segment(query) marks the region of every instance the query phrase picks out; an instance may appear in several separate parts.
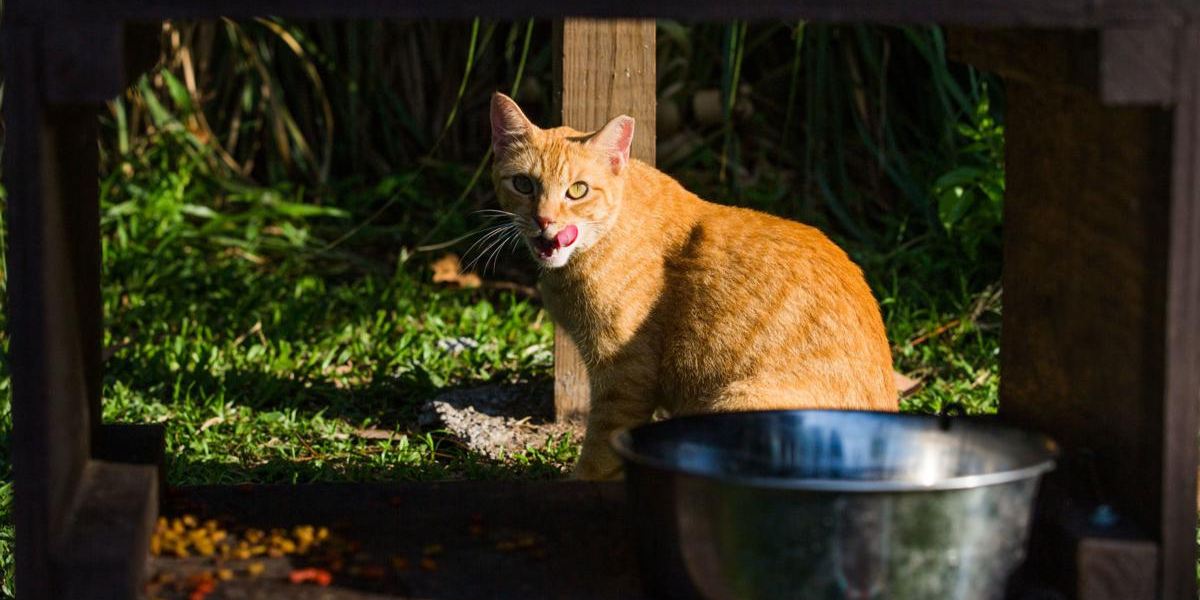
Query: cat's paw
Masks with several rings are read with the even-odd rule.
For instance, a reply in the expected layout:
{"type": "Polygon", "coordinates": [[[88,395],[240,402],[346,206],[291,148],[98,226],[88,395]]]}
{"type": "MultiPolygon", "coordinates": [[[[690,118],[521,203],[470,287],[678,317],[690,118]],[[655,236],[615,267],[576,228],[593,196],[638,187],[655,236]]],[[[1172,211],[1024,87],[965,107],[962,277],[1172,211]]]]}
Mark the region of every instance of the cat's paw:
{"type": "Polygon", "coordinates": [[[592,461],[585,462],[581,461],[569,477],[570,480],[598,481],[618,481],[624,479],[624,473],[621,464],[618,462],[606,465],[597,463],[592,461]]]}

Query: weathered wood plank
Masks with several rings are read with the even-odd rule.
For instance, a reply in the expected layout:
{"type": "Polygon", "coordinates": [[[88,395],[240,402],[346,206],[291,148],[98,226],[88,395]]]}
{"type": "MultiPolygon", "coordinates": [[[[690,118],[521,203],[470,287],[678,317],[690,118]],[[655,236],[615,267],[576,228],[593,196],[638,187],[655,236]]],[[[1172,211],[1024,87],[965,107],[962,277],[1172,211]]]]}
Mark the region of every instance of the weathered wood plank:
{"type": "Polygon", "coordinates": [[[1174,98],[1176,51],[1176,28],[1167,26],[1107,29],[1100,33],[1099,85],[1101,97],[1106,104],[1149,104],[1166,105],[1172,103],[1174,98]]]}
{"type": "Polygon", "coordinates": [[[124,36],[122,23],[111,20],[81,21],[76,20],[63,20],[44,27],[41,42],[44,61],[44,95],[51,104],[100,104],[118,96],[124,84],[124,36]]]}
{"type": "Polygon", "coordinates": [[[53,597],[75,600],[125,600],[142,597],[150,538],[158,512],[158,488],[156,466],[90,461],[82,473],[78,498],[61,535],[54,545],[53,563],[56,576],[52,578],[53,597]]]}
{"type": "MultiPolygon", "coordinates": [[[[1005,312],[1001,353],[1001,415],[1017,424],[1045,431],[1059,440],[1070,455],[1088,452],[1095,472],[1095,494],[1112,499],[1119,512],[1157,534],[1161,503],[1163,410],[1162,345],[1166,334],[1163,316],[1170,149],[1162,141],[1170,138],[1170,112],[1158,108],[1105,107],[1095,94],[1070,87],[1013,79],[1006,85],[1007,180],[1004,237],[1005,312]]],[[[1065,39],[1041,48],[1047,63],[1072,63],[1063,54],[1081,53],[1094,56],[1094,51],[1065,39]]],[[[1074,472],[1074,476],[1091,482],[1091,472],[1074,472]]]]}
{"type": "Polygon", "coordinates": [[[1086,538],[1079,543],[1076,557],[1077,589],[1077,600],[1152,600],[1157,597],[1158,586],[1156,576],[1159,558],[1159,547],[1151,542],[1096,538],[1086,538]]]}
{"type": "MultiPolygon", "coordinates": [[[[654,165],[655,159],[656,78],[655,27],[654,21],[567,19],[559,25],[555,35],[558,46],[555,56],[556,79],[559,83],[558,98],[561,107],[562,123],[584,131],[596,130],[620,113],[635,117],[635,127],[632,156],[654,165]]],[[[590,394],[585,367],[576,347],[560,328],[555,331],[555,400],[556,414],[559,420],[581,419],[587,415],[590,394]]]]}
{"type": "Polygon", "coordinates": [[[560,422],[582,422],[586,420],[590,405],[590,388],[587,371],[579,351],[573,341],[561,329],[556,327],[554,339],[554,376],[555,380],[554,391],[555,419],[560,422]]]}
{"type": "Polygon", "coordinates": [[[89,455],[94,428],[99,418],[100,340],[97,111],[95,105],[43,106],[43,60],[38,29],[7,22],[4,33],[6,89],[4,108],[7,130],[4,173],[8,194],[8,300],[12,380],[13,448],[18,589],[20,597],[35,600],[50,597],[49,543],[60,535],[89,455]]]}
{"type": "Polygon", "coordinates": [[[973,27],[953,27],[948,30],[948,53],[951,58],[1000,75],[1007,82],[1019,82],[1060,93],[1094,93],[1097,89],[1098,72],[1097,31],[1062,30],[1030,32],[1022,29],[996,29],[973,27]]]}
{"type": "Polygon", "coordinates": [[[413,0],[354,0],[339,2],[320,0],[259,0],[253,3],[239,0],[114,0],[102,3],[65,0],[8,0],[5,18],[50,20],[99,19],[153,20],[226,16],[237,18],[273,15],[296,18],[471,18],[566,17],[726,19],[804,19],[829,22],[870,21],[894,23],[938,22],[948,24],[1043,27],[1096,27],[1159,23],[1177,24],[1187,17],[1200,14],[1200,3],[1195,0],[1152,0],[1144,3],[1131,0],[999,0],[899,2],[895,0],[757,0],[753,2],[729,2],[725,0],[658,0],[652,3],[639,0],[509,0],[505,2],[479,2],[475,0],[447,0],[439,2],[420,2],[413,0]]]}
{"type": "Polygon", "coordinates": [[[1179,34],[1176,89],[1177,95],[1174,116],[1171,198],[1167,230],[1165,338],[1163,342],[1165,357],[1162,463],[1161,516],[1163,567],[1162,598],[1196,598],[1195,557],[1196,507],[1194,501],[1197,491],[1196,469],[1198,461],[1197,432],[1200,428],[1200,23],[1192,23],[1179,34]]]}

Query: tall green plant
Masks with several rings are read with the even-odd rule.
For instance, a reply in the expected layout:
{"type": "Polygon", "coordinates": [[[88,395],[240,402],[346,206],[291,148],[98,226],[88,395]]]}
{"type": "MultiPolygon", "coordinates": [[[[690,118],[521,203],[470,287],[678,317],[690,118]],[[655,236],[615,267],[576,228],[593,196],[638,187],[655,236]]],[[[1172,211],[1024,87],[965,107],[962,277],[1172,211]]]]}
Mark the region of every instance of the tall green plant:
{"type": "Polygon", "coordinates": [[[693,25],[665,22],[659,26],[660,101],[685,114],[681,130],[658,141],[671,151],[660,165],[669,171],[682,171],[693,187],[713,186],[708,194],[813,222],[865,252],[862,260],[884,262],[909,273],[945,278],[948,285],[963,277],[982,287],[999,276],[998,246],[1004,181],[1002,108],[998,78],[947,61],[943,33],[937,28],[889,28],[808,24],[693,25]],[[724,100],[721,124],[709,125],[687,109],[707,89],[719,89],[724,100]],[[931,252],[903,252],[915,243],[925,244],[931,252]]]}

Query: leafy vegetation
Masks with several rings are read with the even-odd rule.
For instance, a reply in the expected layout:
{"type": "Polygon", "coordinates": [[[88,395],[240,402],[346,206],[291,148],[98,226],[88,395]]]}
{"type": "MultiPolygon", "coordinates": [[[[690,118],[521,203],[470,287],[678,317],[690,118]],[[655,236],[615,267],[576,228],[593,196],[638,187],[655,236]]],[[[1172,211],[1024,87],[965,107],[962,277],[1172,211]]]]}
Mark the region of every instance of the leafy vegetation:
{"type": "MultiPolygon", "coordinates": [[[[493,89],[510,91],[539,123],[551,123],[550,30],[546,23],[296,23],[269,19],[168,24],[163,65],[110,105],[102,120],[102,206],[105,331],[105,419],[167,424],[170,484],[557,476],[578,451],[572,439],[553,439],[502,461],[484,459],[414,422],[418,403],[447,388],[490,382],[542,381],[551,376],[552,325],[534,297],[489,287],[461,290],[431,284],[429,262],[445,251],[465,252],[471,240],[453,243],[486,222],[475,212],[492,204],[485,180],[488,131],[485,102],[493,89]],[[464,336],[480,343],[455,355],[439,343],[464,336]],[[366,430],[395,434],[389,439],[361,435],[366,430]]],[[[780,24],[687,25],[663,21],[659,27],[660,166],[709,199],[767,210],[815,224],[834,236],[864,268],[882,305],[899,369],[925,384],[903,403],[908,410],[936,411],[955,401],[976,413],[995,410],[998,389],[999,233],[1004,182],[1002,92],[995,78],[947,62],[940,31],[780,24]]],[[[0,394],[0,523],[9,523],[9,379],[2,376],[0,394]]],[[[528,285],[534,277],[523,256],[503,256],[486,278],[528,285]]],[[[11,527],[0,527],[0,596],[11,596],[11,527]]]]}

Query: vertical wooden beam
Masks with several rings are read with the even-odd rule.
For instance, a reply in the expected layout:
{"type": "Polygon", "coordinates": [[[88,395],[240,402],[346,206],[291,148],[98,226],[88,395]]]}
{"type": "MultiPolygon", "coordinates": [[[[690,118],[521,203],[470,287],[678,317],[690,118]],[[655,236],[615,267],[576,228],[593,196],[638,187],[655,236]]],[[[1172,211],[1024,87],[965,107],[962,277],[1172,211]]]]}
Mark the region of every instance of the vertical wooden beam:
{"type": "Polygon", "coordinates": [[[1165,372],[1162,457],[1161,521],[1163,566],[1161,598],[1196,598],[1195,559],[1196,506],[1198,449],[1197,435],[1200,424],[1200,23],[1194,22],[1182,28],[1177,40],[1171,198],[1167,234],[1165,372]]]}
{"type": "MultiPolygon", "coordinates": [[[[1093,501],[1115,503],[1122,515],[1153,531],[1160,517],[1163,416],[1163,360],[1167,215],[1170,191],[1170,111],[1154,108],[1105,106],[1094,92],[1036,80],[1022,81],[1006,80],[1007,181],[1004,220],[1003,278],[1005,299],[1001,353],[1001,415],[1013,422],[1049,433],[1060,441],[1069,454],[1089,457],[1074,476],[1094,482],[1093,501]]],[[[1074,39],[1040,46],[1046,62],[1055,62],[1057,55],[1090,54],[1092,49],[1074,39]]]]}
{"type": "MultiPolygon", "coordinates": [[[[1077,591],[1081,598],[1194,598],[1197,467],[1200,417],[1200,145],[1200,23],[1111,30],[1094,33],[965,32],[950,41],[966,59],[1004,73],[1006,80],[1008,171],[1005,223],[1005,300],[1001,413],[1014,422],[1048,431],[1065,444],[1063,467],[1081,523],[1100,502],[1115,505],[1122,523],[1144,532],[1137,535],[1157,544],[1157,553],[1139,541],[1097,528],[1067,527],[1067,537],[1077,542],[1077,591]],[[1099,69],[1091,75],[1087,63],[1099,60],[1099,69]]],[[[1059,574],[1065,550],[1048,561],[1059,574]]]]}
{"type": "MultiPolygon", "coordinates": [[[[1019,424],[1047,431],[1064,443],[1064,469],[1080,489],[1073,494],[1086,514],[1101,503],[1114,505],[1121,520],[1141,527],[1160,545],[1158,553],[1135,553],[1136,545],[1117,539],[1102,550],[1116,560],[1085,561],[1101,538],[1085,539],[1079,548],[1080,582],[1118,573],[1123,583],[1160,598],[1194,597],[1197,437],[1200,403],[1200,166],[1200,27],[1193,25],[1152,36],[1146,32],[1102,32],[1098,36],[1040,33],[1008,48],[1001,60],[1007,83],[1008,183],[1005,220],[1005,301],[1001,414],[1019,424]],[[1076,65],[1100,59],[1099,85],[1085,85],[1055,65],[1076,65]],[[1110,105],[1114,103],[1173,104],[1176,108],[1110,105]],[[1157,568],[1145,569],[1146,557],[1153,557],[1157,568]]],[[[1131,591],[1089,584],[1087,591],[1129,598],[1131,591]]]]}
{"type": "MultiPolygon", "coordinates": [[[[53,25],[12,20],[6,22],[3,38],[8,94],[4,108],[7,127],[4,176],[8,191],[8,302],[12,375],[14,518],[16,529],[16,584],[19,597],[30,600],[57,598],[132,598],[139,594],[156,507],[157,467],[93,461],[93,443],[100,439],[101,345],[102,336],[97,119],[102,102],[118,93],[121,85],[121,27],[114,23],[56,21],[53,25]]],[[[157,439],[141,445],[153,452],[157,439]]]]}
{"type": "Polygon", "coordinates": [[[16,529],[16,584],[19,597],[34,600],[52,597],[51,543],[62,533],[90,452],[94,414],[98,414],[98,403],[99,305],[97,112],[94,105],[46,106],[44,80],[45,61],[40,28],[27,24],[7,22],[3,36],[7,91],[4,108],[7,127],[4,176],[8,192],[8,302],[12,375],[13,454],[15,487],[14,518],[16,529]]]}
{"type": "MultiPolygon", "coordinates": [[[[655,160],[656,75],[655,22],[651,20],[614,20],[566,19],[556,28],[557,48],[555,66],[563,124],[585,131],[596,130],[618,114],[633,116],[636,124],[632,156],[652,165],[655,160]]],[[[589,398],[586,369],[572,341],[559,328],[555,335],[555,400],[556,414],[560,420],[580,419],[587,415],[589,398]]]]}

